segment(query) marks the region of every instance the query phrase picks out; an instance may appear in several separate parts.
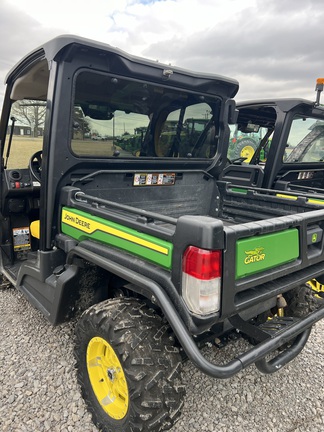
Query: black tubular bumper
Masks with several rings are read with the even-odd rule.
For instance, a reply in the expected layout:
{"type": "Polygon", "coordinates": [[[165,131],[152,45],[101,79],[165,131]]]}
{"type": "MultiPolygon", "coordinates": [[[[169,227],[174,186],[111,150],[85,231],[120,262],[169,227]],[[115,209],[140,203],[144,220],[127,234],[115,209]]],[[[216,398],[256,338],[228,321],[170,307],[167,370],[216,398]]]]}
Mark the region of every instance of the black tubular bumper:
{"type": "Polygon", "coordinates": [[[149,291],[156,300],[173,330],[187,356],[195,365],[199,369],[204,373],[214,378],[223,379],[228,378],[233,376],[243,369],[252,364],[256,364],[259,370],[265,373],[271,373],[277,371],[295,357],[302,349],[307,341],[312,325],[324,318],[324,305],[304,318],[301,319],[283,331],[276,335],[267,339],[243,353],[234,358],[225,365],[216,365],[205,359],[179,315],[173,304],[170,300],[161,286],[149,279],[113,261],[101,256],[95,255],[85,248],[80,246],[77,246],[69,252],[67,264],[71,264],[75,256],[88,260],[136,285],[144,290],[149,291]],[[267,363],[264,359],[266,356],[293,339],[296,339],[289,348],[283,351],[275,358],[267,363]]]}

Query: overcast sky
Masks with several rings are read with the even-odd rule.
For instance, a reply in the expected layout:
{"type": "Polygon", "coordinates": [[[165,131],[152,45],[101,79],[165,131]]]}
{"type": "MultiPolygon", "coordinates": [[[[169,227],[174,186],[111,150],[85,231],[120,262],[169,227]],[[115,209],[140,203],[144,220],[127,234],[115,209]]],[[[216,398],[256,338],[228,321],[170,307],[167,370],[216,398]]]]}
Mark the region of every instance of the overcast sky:
{"type": "Polygon", "coordinates": [[[44,42],[58,35],[69,33],[93,39],[116,46],[132,54],[193,70],[224,75],[238,80],[241,86],[236,100],[276,96],[289,97],[301,97],[314,100],[316,78],[324,76],[324,0],[91,0],[58,0],[51,2],[40,0],[0,0],[0,101],[2,105],[5,77],[10,68],[23,56],[44,42]]]}

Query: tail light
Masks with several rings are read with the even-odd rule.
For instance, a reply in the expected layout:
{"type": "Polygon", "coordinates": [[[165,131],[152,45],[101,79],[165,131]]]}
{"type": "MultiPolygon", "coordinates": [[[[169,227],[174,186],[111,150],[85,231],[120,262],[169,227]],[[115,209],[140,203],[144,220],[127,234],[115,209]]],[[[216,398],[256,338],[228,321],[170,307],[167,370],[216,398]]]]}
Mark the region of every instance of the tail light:
{"type": "Polygon", "coordinates": [[[182,291],[183,297],[190,311],[196,314],[203,315],[216,312],[220,309],[221,275],[222,269],[222,251],[218,250],[207,250],[199,248],[190,245],[186,250],[183,256],[182,273],[182,291]]]}

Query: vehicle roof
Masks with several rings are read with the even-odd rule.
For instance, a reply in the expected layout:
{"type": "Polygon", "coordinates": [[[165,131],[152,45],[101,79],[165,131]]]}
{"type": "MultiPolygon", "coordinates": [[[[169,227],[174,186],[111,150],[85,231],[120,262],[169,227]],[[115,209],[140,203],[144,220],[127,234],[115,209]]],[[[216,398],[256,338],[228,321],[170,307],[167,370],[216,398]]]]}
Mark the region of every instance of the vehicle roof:
{"type": "MultiPolygon", "coordinates": [[[[305,106],[313,108],[315,103],[316,102],[301,98],[275,98],[273,99],[262,99],[246,100],[237,102],[237,107],[240,108],[245,107],[260,106],[277,106],[283,111],[288,111],[293,108],[299,106],[305,106]]],[[[324,110],[324,107],[318,106],[316,108],[324,110]]]]}
{"type": "Polygon", "coordinates": [[[179,77],[182,77],[186,87],[190,89],[190,82],[192,82],[192,87],[196,89],[199,82],[207,93],[218,95],[221,87],[222,93],[231,98],[235,96],[239,88],[239,85],[237,80],[215,74],[209,74],[191,71],[177,67],[138,57],[127,53],[117,48],[110,45],[81,37],[73,35],[62,35],[50,40],[32,51],[20,60],[9,72],[6,77],[5,81],[6,85],[16,77],[22,74],[35,63],[45,58],[49,64],[52,61],[62,61],[67,58],[72,59],[75,54],[81,50],[92,55],[105,55],[114,54],[125,60],[129,64],[136,68],[136,65],[146,66],[152,70],[158,70],[160,75],[165,73],[163,79],[171,85],[174,80],[174,85],[179,82],[179,77]]]}
{"type": "Polygon", "coordinates": [[[237,108],[239,112],[238,117],[238,124],[242,126],[252,121],[257,122],[260,126],[269,128],[270,127],[274,127],[277,116],[277,112],[279,109],[282,113],[286,114],[292,111],[304,115],[313,114],[323,118],[324,114],[324,107],[318,106],[315,107],[314,101],[312,101],[300,98],[277,98],[275,99],[260,99],[241,101],[236,104],[237,108]]]}

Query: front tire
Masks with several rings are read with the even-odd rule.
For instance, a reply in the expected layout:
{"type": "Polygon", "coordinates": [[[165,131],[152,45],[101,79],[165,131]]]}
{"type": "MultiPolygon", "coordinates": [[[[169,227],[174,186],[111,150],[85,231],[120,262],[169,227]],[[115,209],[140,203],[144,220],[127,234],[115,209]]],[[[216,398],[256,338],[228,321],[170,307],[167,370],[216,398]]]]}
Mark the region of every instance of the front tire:
{"type": "Polygon", "coordinates": [[[180,415],[183,403],[184,389],[181,380],[181,359],[178,348],[174,346],[174,339],[170,335],[168,326],[161,317],[143,303],[131,298],[119,298],[105,301],[88,309],[82,316],[76,328],[76,338],[75,351],[78,379],[84,398],[95,424],[104,432],[112,432],[161,431],[171,428],[180,415]]]}

